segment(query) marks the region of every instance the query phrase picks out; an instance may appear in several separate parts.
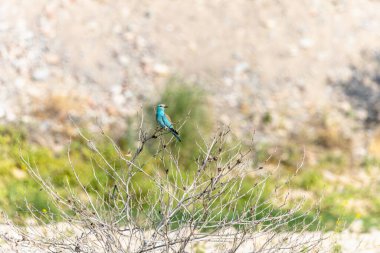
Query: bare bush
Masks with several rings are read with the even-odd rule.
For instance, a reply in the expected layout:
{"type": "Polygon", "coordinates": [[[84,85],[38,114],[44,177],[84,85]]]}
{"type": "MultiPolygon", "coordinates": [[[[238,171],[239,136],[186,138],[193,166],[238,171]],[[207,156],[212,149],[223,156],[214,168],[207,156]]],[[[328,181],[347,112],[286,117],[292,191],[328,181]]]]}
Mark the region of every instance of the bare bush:
{"type": "Polygon", "coordinates": [[[60,192],[45,178],[41,176],[37,168],[27,158],[23,158],[29,169],[30,173],[50,197],[51,205],[58,213],[51,212],[49,207],[42,211],[28,205],[29,214],[37,221],[37,225],[19,226],[8,221],[13,228],[13,233],[3,234],[2,238],[15,248],[36,249],[40,251],[63,252],[187,252],[200,243],[206,242],[206,247],[213,247],[212,252],[236,252],[244,247],[248,247],[250,252],[304,252],[317,251],[323,236],[312,236],[307,232],[318,220],[318,214],[310,219],[311,210],[303,212],[303,200],[290,204],[285,189],[288,181],[269,191],[266,188],[270,173],[258,175],[266,164],[254,167],[255,151],[253,147],[244,147],[239,144],[232,146],[227,140],[230,132],[228,128],[220,128],[210,140],[204,140],[198,146],[195,171],[180,166],[180,145],[170,148],[174,143],[172,138],[168,141],[161,137],[166,133],[159,128],[148,134],[141,125],[139,132],[139,146],[133,155],[125,155],[112,140],[102,132],[113,144],[119,161],[124,165],[119,168],[114,166],[114,161],[110,162],[93,141],[80,132],[94,155],[92,175],[78,175],[74,164],[70,159],[70,149],[68,153],[71,167],[80,190],[74,190],[68,182],[65,192],[60,192]],[[139,160],[147,141],[155,141],[159,143],[155,154],[148,160],[139,160]],[[93,177],[95,183],[85,185],[82,177],[93,177]],[[109,180],[105,183],[99,177],[99,171],[107,174],[109,180]],[[272,200],[280,195],[283,203],[274,205],[272,200]],[[155,164],[154,171],[146,169],[146,164],[155,164]],[[144,182],[137,183],[142,177],[144,182]]]}

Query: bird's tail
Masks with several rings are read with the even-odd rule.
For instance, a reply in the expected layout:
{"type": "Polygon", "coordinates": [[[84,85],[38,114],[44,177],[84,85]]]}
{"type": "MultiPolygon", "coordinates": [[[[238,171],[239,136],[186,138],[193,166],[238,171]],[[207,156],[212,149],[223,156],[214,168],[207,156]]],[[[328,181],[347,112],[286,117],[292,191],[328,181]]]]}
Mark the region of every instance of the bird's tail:
{"type": "Polygon", "coordinates": [[[173,128],[169,128],[169,130],[179,142],[181,142],[181,138],[179,137],[179,133],[173,128]]]}

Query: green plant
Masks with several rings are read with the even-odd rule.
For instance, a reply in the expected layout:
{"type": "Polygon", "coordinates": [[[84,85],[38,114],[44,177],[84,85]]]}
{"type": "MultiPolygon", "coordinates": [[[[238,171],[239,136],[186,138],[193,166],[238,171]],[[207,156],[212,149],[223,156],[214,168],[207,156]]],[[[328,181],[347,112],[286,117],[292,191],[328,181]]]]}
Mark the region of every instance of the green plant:
{"type": "Polygon", "coordinates": [[[332,248],[332,253],[339,253],[343,252],[342,247],[340,244],[336,243],[335,243],[332,248]]]}
{"type": "MultiPolygon", "coordinates": [[[[52,250],[72,249],[85,252],[89,249],[99,252],[147,252],[158,249],[168,252],[183,252],[191,243],[212,240],[216,236],[232,241],[225,246],[233,253],[246,241],[255,241],[260,234],[276,234],[267,238],[262,251],[278,247],[277,241],[281,241],[281,247],[290,247],[298,252],[306,246],[311,249],[320,244],[321,238],[303,238],[303,232],[319,221],[317,214],[310,219],[309,212],[302,212],[302,203],[284,208],[279,208],[270,201],[276,196],[278,188],[267,187],[268,177],[254,179],[246,175],[252,172],[250,165],[253,149],[240,145],[228,146],[229,128],[221,128],[210,140],[198,145],[198,157],[193,161],[195,169],[187,170],[181,162],[181,156],[173,152],[169,145],[175,140],[164,138],[164,131],[157,129],[150,133],[140,128],[139,143],[134,155],[127,157],[111,138],[104,135],[113,148],[113,152],[108,149],[109,145],[104,144],[98,145],[96,141],[80,132],[87,149],[91,152],[91,170],[82,176],[76,168],[73,160],[69,158],[69,164],[75,183],[68,183],[62,191],[43,176],[27,158],[22,158],[34,179],[49,198],[50,203],[48,207],[38,200],[29,208],[32,203],[27,203],[29,213],[46,232],[42,237],[39,232],[31,233],[19,226],[14,226],[15,232],[24,237],[23,243],[33,241],[33,245],[42,248],[48,246],[52,250]],[[156,155],[147,160],[143,151],[146,144],[155,140],[159,143],[156,155]],[[60,228],[56,220],[62,220],[68,228],[60,228]],[[289,236],[289,228],[300,233],[289,236]],[[67,229],[71,231],[75,229],[75,233],[68,233],[67,229]]],[[[87,151],[76,150],[75,154],[87,154],[87,151]]],[[[5,235],[2,239],[11,240],[5,235]]]]}
{"type": "MultiPolygon", "coordinates": [[[[163,103],[168,105],[167,114],[170,115],[172,122],[177,130],[178,130],[183,141],[181,144],[176,146],[173,150],[180,147],[181,151],[181,162],[185,169],[190,170],[194,168],[193,163],[194,160],[199,154],[193,151],[199,150],[197,144],[202,144],[204,141],[204,136],[208,136],[214,127],[212,117],[212,111],[208,104],[208,99],[203,90],[194,85],[187,83],[180,79],[176,78],[169,79],[169,81],[158,103],[163,103]]],[[[145,108],[146,121],[148,125],[155,127],[157,126],[155,119],[155,108],[156,104],[151,104],[145,108]]],[[[154,155],[157,149],[157,143],[148,143],[147,148],[149,151],[148,157],[154,155]]],[[[171,137],[168,133],[167,138],[171,137]]]]}

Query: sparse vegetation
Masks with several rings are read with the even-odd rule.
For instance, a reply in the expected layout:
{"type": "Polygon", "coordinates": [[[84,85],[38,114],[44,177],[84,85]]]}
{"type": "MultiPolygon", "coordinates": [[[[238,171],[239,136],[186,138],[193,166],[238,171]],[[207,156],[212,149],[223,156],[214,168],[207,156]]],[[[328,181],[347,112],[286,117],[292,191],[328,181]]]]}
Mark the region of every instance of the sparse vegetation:
{"type": "Polygon", "coordinates": [[[91,170],[84,175],[76,169],[74,161],[68,156],[73,182],[68,181],[63,187],[44,177],[34,163],[26,157],[22,156],[24,162],[33,178],[48,197],[49,201],[46,206],[25,202],[25,210],[45,232],[42,236],[38,228],[14,226],[15,232],[24,239],[20,239],[3,235],[4,240],[26,248],[30,244],[43,250],[46,246],[55,251],[66,250],[85,252],[99,251],[103,252],[148,252],[159,249],[169,252],[182,252],[195,241],[218,242],[222,239],[229,251],[234,252],[246,242],[253,242],[258,253],[285,247],[291,248],[295,252],[310,249],[318,248],[322,238],[321,234],[312,236],[305,234],[313,226],[319,226],[318,215],[311,215],[311,209],[302,210],[303,200],[298,200],[289,206],[286,195],[288,190],[285,182],[276,183],[272,188],[267,186],[269,176],[249,177],[263,169],[251,167],[252,147],[245,147],[238,145],[231,146],[228,142],[229,128],[222,128],[213,134],[211,140],[197,143],[199,153],[194,162],[194,168],[181,163],[182,154],[172,152],[173,140],[164,138],[165,132],[159,129],[149,133],[140,127],[138,147],[131,157],[127,157],[107,135],[101,134],[112,146],[112,151],[101,147],[91,138],[79,132],[87,145],[84,153],[91,152],[91,170]],[[155,153],[149,158],[140,156],[147,142],[157,140],[159,144],[155,153]],[[281,205],[271,202],[278,198],[284,198],[281,205]],[[63,221],[66,225],[62,227],[57,221],[63,221]]]}
{"type": "MultiPolygon", "coordinates": [[[[1,159],[0,168],[2,192],[0,191],[2,208],[12,220],[18,224],[24,224],[30,217],[30,206],[40,221],[49,222],[62,220],[60,207],[53,204],[45,189],[28,175],[27,166],[38,169],[39,175],[48,181],[55,190],[65,198],[71,196],[67,189],[69,184],[72,191],[82,191],[84,186],[92,197],[100,193],[106,195],[106,202],[111,200],[110,192],[118,194],[119,188],[114,188],[117,183],[117,175],[125,169],[125,164],[120,159],[120,154],[125,155],[126,159],[130,159],[138,145],[136,138],[141,138],[140,123],[130,118],[128,132],[114,143],[100,132],[95,134],[84,131],[95,142],[103,157],[95,157],[91,142],[75,137],[63,150],[58,152],[31,142],[27,132],[20,127],[5,127],[0,128],[1,159]],[[105,161],[112,165],[112,171],[103,168],[108,166],[105,161]],[[27,164],[20,161],[20,155],[26,159],[27,164]],[[70,147],[70,163],[66,150],[70,147]]],[[[266,143],[255,144],[254,158],[251,162],[252,168],[260,168],[268,177],[261,193],[263,203],[271,199],[271,194],[281,183],[287,186],[278,192],[284,195],[287,191],[293,196],[285,206],[273,202],[275,209],[271,209],[272,215],[281,214],[299,201],[306,200],[304,205],[295,216],[307,211],[304,221],[311,222],[316,215],[320,215],[319,223],[311,223],[307,230],[315,230],[320,228],[317,224],[326,230],[341,231],[356,220],[363,220],[363,231],[367,231],[372,227],[380,227],[380,222],[374,217],[380,210],[380,199],[376,193],[378,186],[365,175],[377,172],[380,162],[375,158],[365,158],[361,164],[367,172],[355,183],[349,177],[350,172],[347,168],[350,157],[339,151],[332,142],[320,147],[310,146],[312,151],[317,153],[316,160],[310,162],[307,157],[308,147],[305,154],[299,144],[301,138],[297,137],[295,143],[275,149],[266,143]],[[318,210],[312,208],[318,200],[322,199],[318,210]],[[332,150],[320,151],[331,146],[332,150]],[[362,180],[368,180],[364,188],[362,180]],[[295,170],[303,162],[302,168],[295,170]]],[[[198,143],[204,143],[215,127],[206,109],[207,101],[199,90],[194,90],[177,79],[173,79],[163,100],[179,110],[169,111],[185,142],[180,145],[174,143],[170,145],[164,144],[170,141],[170,136],[163,133],[160,138],[145,144],[144,152],[139,153],[139,165],[150,175],[167,175],[169,180],[177,180],[179,175],[173,171],[173,159],[182,158],[175,161],[181,169],[181,177],[192,180],[197,169],[197,157],[204,155],[198,143]],[[159,150],[167,150],[171,156],[163,157],[159,150]],[[188,116],[196,120],[187,121],[188,116]],[[186,107],[191,103],[193,108],[186,107]]],[[[139,189],[135,196],[136,200],[156,195],[152,191],[155,182],[148,182],[144,174],[137,173],[133,179],[133,187],[139,189]]],[[[145,121],[142,127],[154,132],[153,105],[146,107],[144,114],[145,121]]],[[[241,183],[240,191],[249,191],[261,177],[250,173],[241,183]]],[[[248,200],[244,196],[236,202],[236,212],[244,212],[248,200]]],[[[222,146],[227,149],[237,145],[235,137],[228,137],[222,146]]],[[[297,222],[288,222],[288,230],[297,227],[297,222]]],[[[144,204],[142,210],[146,211],[149,206],[144,204]]],[[[227,213],[221,212],[229,218],[234,218],[227,213]]],[[[313,139],[307,139],[314,145],[313,139]]],[[[202,251],[202,246],[196,249],[202,251]]],[[[265,211],[266,205],[261,206],[265,211]]],[[[265,217],[255,216],[259,219],[265,217]]]]}
{"type": "MultiPolygon", "coordinates": [[[[54,152],[50,149],[30,142],[26,131],[19,127],[2,127],[0,139],[1,157],[0,169],[2,190],[0,191],[2,208],[14,220],[21,222],[28,217],[26,213],[25,199],[39,210],[50,208],[51,213],[56,211],[53,207],[49,207],[49,201],[46,195],[36,183],[28,175],[25,164],[20,161],[20,155],[29,158],[31,163],[38,168],[42,176],[49,178],[58,191],[62,191],[68,181],[74,189],[80,187],[77,183],[67,160],[66,148],[58,152],[54,152]]],[[[307,194],[310,203],[323,197],[321,204],[321,223],[328,230],[333,230],[338,219],[344,220],[348,224],[356,219],[362,219],[366,230],[373,226],[377,226],[380,222],[373,218],[374,214],[380,211],[380,200],[376,194],[376,188],[372,185],[364,188],[358,183],[352,184],[352,180],[345,182],[344,174],[351,172],[346,169],[349,158],[338,152],[328,150],[318,156],[317,162],[313,164],[308,163],[307,156],[304,165],[290,186],[294,190],[300,190],[307,194]],[[366,208],[354,204],[355,200],[367,204],[366,208]]],[[[195,90],[188,85],[183,85],[179,79],[172,79],[162,100],[177,109],[170,111],[175,123],[180,127],[181,134],[186,141],[182,144],[168,147],[173,152],[179,149],[181,153],[181,167],[188,171],[194,170],[194,160],[200,153],[194,154],[192,150],[199,150],[196,143],[202,143],[202,135],[208,136],[213,128],[211,117],[206,111],[207,101],[200,90],[195,90]],[[189,112],[193,119],[182,126],[180,121],[188,116],[189,112]],[[190,109],[189,104],[194,105],[190,109]]],[[[255,167],[272,154],[272,159],[267,161],[267,165],[274,166],[281,160],[280,168],[273,172],[279,178],[287,179],[302,160],[302,148],[298,145],[292,144],[280,149],[274,153],[269,150],[270,146],[262,143],[256,146],[256,154],[253,163],[255,167]]],[[[87,144],[78,138],[74,138],[70,144],[71,152],[70,156],[79,175],[88,175],[92,170],[93,159],[90,150],[82,148],[87,144]]],[[[117,141],[121,148],[121,152],[128,155],[135,147],[137,124],[128,118],[130,127],[123,138],[117,141]]],[[[113,161],[115,167],[120,168],[123,166],[116,162],[117,158],[112,145],[104,139],[96,137],[97,143],[107,160],[113,161]]],[[[159,141],[148,143],[141,157],[148,160],[155,155],[159,141]]],[[[364,158],[362,165],[370,174],[378,168],[379,162],[374,158],[364,158]]],[[[146,107],[145,114],[146,122],[145,126],[152,129],[155,125],[153,117],[153,105],[146,107]]],[[[100,173],[97,179],[109,185],[113,179],[106,173],[100,173]]],[[[156,170],[154,163],[148,163],[144,165],[147,172],[156,170]]],[[[84,185],[94,186],[93,179],[85,177],[84,185]]],[[[142,184],[141,194],[149,193],[149,185],[142,184]]],[[[275,180],[269,180],[266,190],[275,188],[275,180]]],[[[135,178],[137,184],[144,181],[143,176],[135,178]]],[[[247,187],[254,182],[247,181],[247,187]]]]}

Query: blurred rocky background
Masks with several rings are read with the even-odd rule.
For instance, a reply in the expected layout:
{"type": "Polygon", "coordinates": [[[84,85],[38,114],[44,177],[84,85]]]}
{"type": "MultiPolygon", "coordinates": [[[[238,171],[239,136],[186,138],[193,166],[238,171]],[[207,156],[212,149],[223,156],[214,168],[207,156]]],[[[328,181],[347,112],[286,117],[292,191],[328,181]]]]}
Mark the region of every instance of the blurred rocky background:
{"type": "Polygon", "coordinates": [[[68,116],[90,125],[97,121],[118,131],[125,130],[125,118],[134,115],[141,106],[158,102],[168,79],[174,75],[201,87],[207,93],[217,119],[226,124],[230,124],[239,136],[252,134],[255,128],[257,137],[275,143],[296,137],[308,141],[324,142],[322,135],[331,135],[346,146],[354,156],[364,156],[368,151],[380,155],[380,134],[377,128],[380,120],[379,77],[380,52],[379,48],[380,30],[379,1],[362,0],[330,1],[307,0],[297,1],[250,1],[246,0],[228,1],[214,0],[200,1],[113,1],[67,0],[63,1],[25,0],[11,1],[3,0],[0,5],[0,117],[3,122],[23,122],[36,134],[72,133],[68,116]]]}
{"type": "MultiPolygon", "coordinates": [[[[375,196],[379,180],[373,178],[380,164],[380,0],[282,0],[198,0],[190,1],[168,0],[16,0],[3,0],[0,4],[0,114],[1,123],[25,127],[33,142],[59,150],[75,132],[72,122],[96,131],[99,124],[116,136],[122,136],[128,129],[128,118],[135,117],[141,107],[151,107],[162,100],[164,93],[176,78],[204,92],[210,116],[217,122],[230,125],[234,133],[241,139],[255,134],[256,141],[264,146],[282,150],[277,157],[293,168],[300,160],[304,146],[306,151],[306,168],[312,168],[299,184],[303,194],[314,187],[315,193],[326,185],[335,184],[330,193],[346,191],[342,184],[353,186],[364,191],[358,195],[350,194],[342,200],[342,196],[331,196],[332,209],[342,201],[341,206],[335,211],[350,210],[350,221],[361,220],[362,216],[369,215],[367,224],[380,223],[371,216],[379,207],[378,203],[369,204],[369,195],[363,185],[370,187],[375,196]]],[[[181,115],[176,115],[176,120],[180,120],[181,115]]]]}

